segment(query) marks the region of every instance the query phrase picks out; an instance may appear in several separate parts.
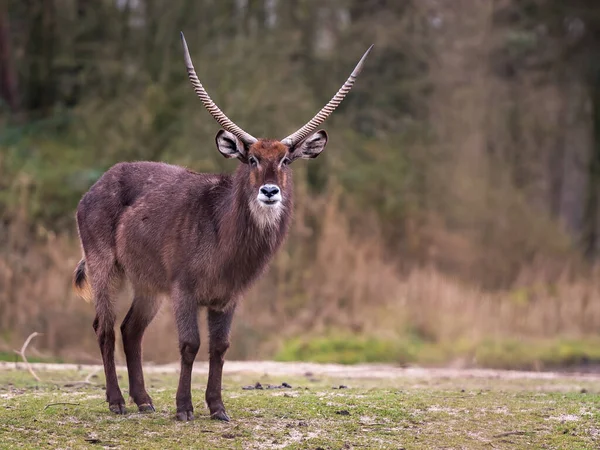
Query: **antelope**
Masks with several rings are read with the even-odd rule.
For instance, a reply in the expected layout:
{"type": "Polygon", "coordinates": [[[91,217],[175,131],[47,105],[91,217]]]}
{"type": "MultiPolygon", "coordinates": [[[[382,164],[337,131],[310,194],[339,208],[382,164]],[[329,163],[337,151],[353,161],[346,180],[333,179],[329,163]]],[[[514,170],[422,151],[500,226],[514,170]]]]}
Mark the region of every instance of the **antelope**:
{"type": "Polygon", "coordinates": [[[222,127],[216,135],[216,148],[226,158],[237,158],[240,163],[233,174],[197,173],[182,167],[159,162],[120,162],[106,171],[80,200],[76,214],[77,227],[83,255],[74,272],[73,285],[77,294],[95,305],[94,328],[102,357],[106,382],[106,400],[112,413],[126,414],[125,402],[118,384],[114,358],[115,344],[115,296],[125,279],[133,288],[133,301],[120,327],[128,373],[130,397],[141,412],[154,412],[153,402],[145,387],[142,366],[142,336],[158,311],[163,297],[170,296],[177,328],[181,368],[176,396],[176,420],[187,421],[194,420],[191,390],[192,367],[200,345],[198,314],[201,307],[206,307],[209,339],[209,370],[205,399],[212,419],[229,421],[221,396],[222,373],[234,311],[242,295],[263,272],[288,233],[293,204],[293,185],[290,164],[296,160],[316,158],[326,146],[328,138],[326,131],[315,131],[337,107],[351,89],[372,47],[367,50],[345,83],[326,105],[303,127],[282,140],[257,139],[233,123],[211,99],[196,74],[184,35],[181,34],[187,73],[195,92],[211,115],[222,127]]]}

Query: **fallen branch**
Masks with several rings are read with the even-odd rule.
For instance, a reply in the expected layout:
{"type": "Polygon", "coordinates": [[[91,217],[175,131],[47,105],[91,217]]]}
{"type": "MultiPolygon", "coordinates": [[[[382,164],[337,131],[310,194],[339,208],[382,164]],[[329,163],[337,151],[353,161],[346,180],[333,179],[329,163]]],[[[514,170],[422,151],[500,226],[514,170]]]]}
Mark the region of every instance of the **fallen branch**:
{"type": "Polygon", "coordinates": [[[501,433],[492,437],[497,438],[512,436],[515,435],[524,435],[528,434],[528,432],[522,431],[512,431],[514,432],[509,432],[501,433]]]}
{"type": "Polygon", "coordinates": [[[29,335],[29,336],[24,343],[20,351],[15,350],[15,354],[16,353],[21,356],[22,359],[31,375],[39,382],[41,382],[41,380],[37,375],[28,361],[25,355],[25,352],[29,344],[33,338],[39,335],[40,335],[40,333],[34,332],[33,333],[29,335]]]}
{"type": "Polygon", "coordinates": [[[100,368],[98,368],[88,374],[83,382],[83,383],[88,384],[95,384],[91,382],[91,378],[95,376],[95,375],[103,369],[100,368]]]}
{"type": "MultiPolygon", "coordinates": [[[[35,373],[25,354],[27,348],[33,338],[34,338],[43,334],[36,332],[32,332],[25,341],[20,351],[14,350],[16,354],[20,355],[27,368],[30,373],[38,382],[42,382],[39,376],[35,373]]],[[[47,383],[69,387],[75,386],[90,385],[95,386],[95,384],[90,381],[92,377],[96,375],[101,369],[96,369],[88,374],[83,381],[60,382],[58,381],[44,381],[47,383]]]]}
{"type": "Polygon", "coordinates": [[[44,410],[45,410],[50,407],[58,405],[64,405],[79,406],[79,403],[60,402],[55,402],[57,403],[52,403],[45,405],[44,410]]]}

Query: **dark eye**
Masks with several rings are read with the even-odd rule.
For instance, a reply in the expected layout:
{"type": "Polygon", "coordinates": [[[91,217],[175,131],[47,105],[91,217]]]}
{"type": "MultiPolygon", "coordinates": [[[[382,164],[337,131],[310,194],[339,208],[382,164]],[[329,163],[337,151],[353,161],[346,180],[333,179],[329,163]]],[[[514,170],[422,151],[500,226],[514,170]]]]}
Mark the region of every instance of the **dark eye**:
{"type": "Polygon", "coordinates": [[[281,162],[282,167],[283,166],[287,166],[291,161],[288,159],[290,158],[284,157],[281,162]]]}
{"type": "Polygon", "coordinates": [[[249,163],[251,167],[256,167],[258,165],[258,161],[254,156],[250,156],[249,159],[249,163]]]}

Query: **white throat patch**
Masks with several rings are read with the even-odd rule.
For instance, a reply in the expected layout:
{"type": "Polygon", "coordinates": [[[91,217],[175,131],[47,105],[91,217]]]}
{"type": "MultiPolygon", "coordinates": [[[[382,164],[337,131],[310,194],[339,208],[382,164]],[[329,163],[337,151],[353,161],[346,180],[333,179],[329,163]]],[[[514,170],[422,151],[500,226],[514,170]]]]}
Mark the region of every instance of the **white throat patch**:
{"type": "Polygon", "coordinates": [[[278,201],[277,203],[270,205],[264,203],[255,198],[250,200],[249,204],[251,215],[258,227],[264,229],[277,226],[284,211],[284,207],[282,201],[278,201]]]}

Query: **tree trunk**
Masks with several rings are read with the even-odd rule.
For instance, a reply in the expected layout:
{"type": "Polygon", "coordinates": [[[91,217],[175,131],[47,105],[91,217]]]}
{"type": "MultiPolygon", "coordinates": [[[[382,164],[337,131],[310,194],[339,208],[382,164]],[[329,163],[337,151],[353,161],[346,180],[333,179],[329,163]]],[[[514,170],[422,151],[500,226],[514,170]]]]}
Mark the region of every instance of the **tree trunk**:
{"type": "Polygon", "coordinates": [[[592,103],[593,137],[593,141],[589,163],[589,178],[586,210],[584,228],[583,243],[584,253],[587,258],[592,260],[596,257],[598,244],[599,230],[598,231],[600,191],[600,68],[597,68],[592,78],[590,99],[592,103]]]}
{"type": "Polygon", "coordinates": [[[15,67],[11,56],[12,50],[10,34],[10,25],[7,7],[7,2],[3,1],[0,4],[0,96],[6,103],[14,114],[18,109],[18,97],[17,80],[15,67]]]}
{"type": "Polygon", "coordinates": [[[57,84],[55,78],[54,62],[55,40],[55,9],[54,0],[46,0],[42,2],[32,1],[27,2],[28,17],[30,17],[29,28],[29,37],[26,51],[28,59],[28,74],[26,91],[26,106],[29,111],[37,111],[43,115],[51,108],[55,101],[57,84]]]}

